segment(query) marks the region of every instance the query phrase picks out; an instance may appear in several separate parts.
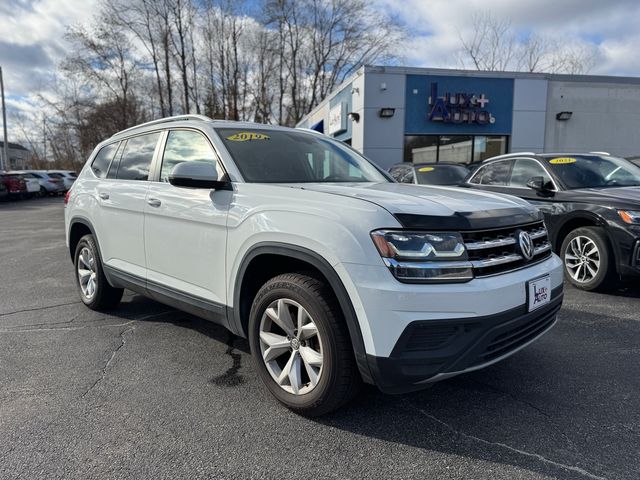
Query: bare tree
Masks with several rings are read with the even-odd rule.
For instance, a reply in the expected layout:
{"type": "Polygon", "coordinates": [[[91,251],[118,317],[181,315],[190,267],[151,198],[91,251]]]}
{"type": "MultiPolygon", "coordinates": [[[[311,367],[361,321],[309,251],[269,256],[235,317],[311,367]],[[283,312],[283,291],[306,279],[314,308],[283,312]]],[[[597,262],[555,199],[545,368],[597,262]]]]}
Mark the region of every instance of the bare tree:
{"type": "Polygon", "coordinates": [[[365,0],[267,0],[265,10],[266,14],[265,25],[279,29],[280,34],[279,43],[282,71],[280,76],[281,96],[281,107],[286,113],[279,115],[281,123],[294,124],[314,107],[332,90],[349,75],[362,65],[393,58],[393,48],[402,40],[402,34],[396,23],[365,0]]]}
{"type": "MultiPolygon", "coordinates": [[[[71,27],[66,35],[72,47],[58,70],[54,96],[40,99],[48,119],[46,133],[50,145],[48,158],[60,166],[79,166],[96,144],[117,131],[158,115],[173,115],[175,111],[204,113],[213,117],[293,125],[319,103],[349,75],[362,65],[393,59],[395,45],[401,43],[401,31],[388,15],[372,6],[365,0],[193,0],[101,0],[93,23],[71,27]],[[247,14],[256,11],[264,12],[259,18],[247,14]]],[[[36,130],[25,126],[23,136],[38,156],[36,130]]]]}
{"type": "Polygon", "coordinates": [[[103,7],[104,16],[111,16],[112,21],[123,28],[128,29],[141,44],[150,58],[156,82],[156,89],[161,115],[165,117],[168,113],[165,90],[162,77],[163,71],[161,63],[163,30],[161,20],[157,6],[158,2],[153,0],[105,0],[103,7]]]}
{"type": "Polygon", "coordinates": [[[460,46],[459,61],[462,67],[486,71],[504,71],[508,70],[533,72],[568,73],[587,73],[593,66],[593,56],[591,51],[587,48],[577,45],[572,46],[549,37],[533,33],[525,37],[518,39],[509,20],[496,18],[486,13],[472,15],[472,29],[465,34],[459,33],[460,46]]]}
{"type": "Polygon", "coordinates": [[[487,13],[477,13],[472,16],[473,31],[470,35],[459,34],[460,41],[462,46],[461,51],[462,55],[460,59],[463,66],[467,67],[469,63],[477,70],[496,71],[505,71],[510,66],[515,54],[515,36],[512,31],[510,20],[496,18],[487,13]]]}
{"type": "Polygon", "coordinates": [[[133,124],[139,119],[135,116],[131,117],[132,107],[135,102],[133,79],[140,66],[136,59],[130,42],[117,25],[103,18],[96,22],[96,26],[91,31],[81,27],[72,27],[68,30],[67,37],[75,46],[75,51],[63,62],[63,70],[72,75],[77,74],[82,76],[95,89],[106,97],[110,96],[120,109],[120,113],[117,123],[118,128],[123,129],[133,124]]]}

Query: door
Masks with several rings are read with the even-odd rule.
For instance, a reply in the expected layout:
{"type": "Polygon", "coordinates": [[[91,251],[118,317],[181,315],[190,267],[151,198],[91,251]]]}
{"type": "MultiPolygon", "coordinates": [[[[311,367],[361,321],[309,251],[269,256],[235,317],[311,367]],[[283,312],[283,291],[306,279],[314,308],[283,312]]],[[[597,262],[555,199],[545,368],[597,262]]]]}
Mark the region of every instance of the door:
{"type": "Polygon", "coordinates": [[[492,162],[478,168],[476,174],[470,179],[469,184],[475,188],[513,195],[525,199],[539,208],[543,212],[548,225],[554,224],[557,216],[564,213],[563,203],[564,192],[560,191],[545,168],[536,160],[529,158],[509,158],[511,159],[492,162]],[[542,177],[545,184],[549,190],[549,194],[542,194],[528,187],[526,183],[534,177],[542,177]]]}
{"type": "Polygon", "coordinates": [[[121,146],[121,151],[111,163],[106,179],[100,181],[97,188],[100,205],[99,240],[104,263],[110,267],[126,272],[143,280],[146,278],[146,261],[144,251],[144,213],[146,196],[149,185],[149,171],[161,133],[150,133],[129,138],[121,146]]]}
{"type": "Polygon", "coordinates": [[[225,190],[215,191],[203,188],[176,187],[168,183],[169,174],[178,163],[190,161],[206,161],[214,163],[219,179],[224,176],[224,171],[208,139],[201,133],[195,130],[177,129],[168,132],[156,180],[150,184],[145,205],[145,239],[148,287],[151,292],[156,291],[179,300],[197,304],[203,308],[224,315],[223,308],[226,304],[225,261],[227,235],[226,230],[228,212],[233,192],[225,190]]]}
{"type": "Polygon", "coordinates": [[[539,161],[529,158],[515,158],[509,180],[504,192],[523,198],[534,204],[542,210],[545,215],[551,215],[556,211],[555,205],[562,193],[558,191],[557,187],[549,174],[539,161]],[[554,192],[554,195],[543,195],[535,190],[528,187],[527,183],[535,177],[541,177],[545,186],[549,192],[554,192]]]}

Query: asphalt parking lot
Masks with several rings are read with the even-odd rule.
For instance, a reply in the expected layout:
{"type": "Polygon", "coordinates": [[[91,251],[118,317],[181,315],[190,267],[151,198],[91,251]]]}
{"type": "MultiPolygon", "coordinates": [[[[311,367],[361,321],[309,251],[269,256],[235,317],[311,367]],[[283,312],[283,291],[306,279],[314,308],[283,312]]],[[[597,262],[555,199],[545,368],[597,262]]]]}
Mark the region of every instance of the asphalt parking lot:
{"type": "Polygon", "coordinates": [[[513,357],[488,369],[442,382],[425,391],[403,396],[386,396],[368,387],[351,406],[324,418],[312,420],[295,415],[277,404],[262,386],[252,366],[247,343],[204,321],[127,292],[119,309],[108,315],[87,310],[76,295],[70,260],[64,242],[62,198],[0,203],[0,478],[261,478],[580,479],[640,479],[640,287],[609,295],[584,293],[568,287],[558,325],[538,342],[513,357]]]}

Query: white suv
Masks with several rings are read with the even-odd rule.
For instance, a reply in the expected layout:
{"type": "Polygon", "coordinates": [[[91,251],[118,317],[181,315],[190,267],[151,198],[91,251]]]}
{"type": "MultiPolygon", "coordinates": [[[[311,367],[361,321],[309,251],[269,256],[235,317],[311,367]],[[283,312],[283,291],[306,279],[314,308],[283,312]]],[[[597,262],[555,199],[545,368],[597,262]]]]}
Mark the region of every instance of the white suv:
{"type": "Polygon", "coordinates": [[[263,125],[212,120],[191,115],[158,120],[120,132],[97,146],[66,198],[65,220],[67,240],[83,302],[92,309],[115,308],[126,288],[221,324],[235,334],[248,338],[257,371],[272,394],[288,407],[307,415],[318,415],[336,408],[352,398],[362,381],[377,385],[382,391],[396,393],[423,388],[432,382],[477,369],[505,358],[537,339],[553,326],[562,301],[562,265],[551,251],[541,214],[528,203],[515,197],[456,188],[406,185],[393,182],[387,174],[345,144],[313,132],[263,125]]]}

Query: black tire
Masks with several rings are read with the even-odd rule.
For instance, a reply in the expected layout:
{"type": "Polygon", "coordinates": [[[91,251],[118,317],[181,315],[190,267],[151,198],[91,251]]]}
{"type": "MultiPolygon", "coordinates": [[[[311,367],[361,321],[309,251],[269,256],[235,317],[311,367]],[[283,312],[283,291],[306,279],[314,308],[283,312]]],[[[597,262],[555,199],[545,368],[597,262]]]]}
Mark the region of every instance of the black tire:
{"type": "Polygon", "coordinates": [[[288,273],[272,278],[264,284],[257,294],[252,305],[249,322],[249,342],[254,363],[262,380],[273,395],[283,404],[297,413],[307,416],[319,416],[339,408],[355,397],[361,385],[361,378],[356,365],[349,334],[342,312],[332,291],[323,281],[304,274],[288,273]],[[262,357],[260,345],[260,325],[263,314],[273,301],[284,298],[292,300],[300,304],[311,316],[316,325],[318,334],[322,339],[322,349],[323,359],[322,372],[316,386],[307,393],[297,395],[286,391],[272,378],[262,357]]]}
{"type": "Polygon", "coordinates": [[[45,188],[41,186],[40,189],[39,196],[42,197],[46,197],[48,194],[47,190],[45,188]]]}
{"type": "Polygon", "coordinates": [[[76,247],[74,257],[75,277],[81,299],[83,303],[93,310],[108,310],[116,307],[119,303],[122,297],[124,289],[118,288],[114,288],[108,282],[104,274],[101,260],[95,240],[91,234],[87,234],[81,238],[76,247]],[[78,271],[78,267],[80,254],[85,248],[89,250],[93,257],[95,286],[95,292],[90,296],[85,295],[82,289],[78,271]]]}
{"type": "MultiPolygon", "coordinates": [[[[606,291],[615,288],[618,284],[618,280],[615,265],[615,258],[605,231],[602,227],[593,227],[581,227],[571,231],[563,241],[560,252],[564,267],[565,276],[569,282],[578,288],[587,291],[606,291]],[[571,271],[567,265],[567,252],[570,247],[571,242],[578,237],[583,237],[593,242],[597,248],[599,256],[599,267],[596,274],[585,281],[579,281],[573,276],[571,271]]],[[[569,255],[573,254],[570,250],[569,255]]]]}

